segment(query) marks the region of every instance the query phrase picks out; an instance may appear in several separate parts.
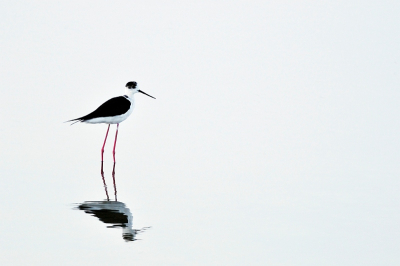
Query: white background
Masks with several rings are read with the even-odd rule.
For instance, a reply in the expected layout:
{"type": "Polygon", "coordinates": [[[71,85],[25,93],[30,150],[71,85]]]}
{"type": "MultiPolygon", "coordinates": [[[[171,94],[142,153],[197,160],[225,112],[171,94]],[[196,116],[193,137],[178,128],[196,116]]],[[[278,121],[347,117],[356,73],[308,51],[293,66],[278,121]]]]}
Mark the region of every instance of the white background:
{"type": "MultiPolygon", "coordinates": [[[[400,265],[399,166],[399,122],[400,4],[396,1],[63,1],[0,1],[0,88],[1,92],[0,163],[0,265],[353,265],[400,265]],[[106,225],[80,211],[72,211],[73,203],[105,199],[100,173],[100,150],[107,126],[79,124],[71,126],[62,122],[88,113],[109,98],[123,94],[125,83],[132,80],[137,81],[141,89],[158,99],[135,95],[137,105],[131,117],[120,125],[116,173],[119,199],[132,211],[134,228],[153,227],[139,236],[141,241],[124,243],[119,229],[106,229],[106,225]]],[[[109,186],[111,181],[113,125],[106,148],[105,170],[109,186]]]]}

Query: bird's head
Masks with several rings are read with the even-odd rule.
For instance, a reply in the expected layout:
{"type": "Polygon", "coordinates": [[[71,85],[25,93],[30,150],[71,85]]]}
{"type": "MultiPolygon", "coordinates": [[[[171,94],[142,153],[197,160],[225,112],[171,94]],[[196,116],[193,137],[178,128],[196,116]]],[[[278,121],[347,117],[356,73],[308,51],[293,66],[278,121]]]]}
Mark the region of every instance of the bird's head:
{"type": "Polygon", "coordinates": [[[126,86],[128,89],[136,89],[137,85],[137,82],[133,81],[131,81],[127,83],[126,86]]]}
{"type": "Polygon", "coordinates": [[[140,93],[144,94],[150,97],[155,99],[156,98],[140,90],[139,89],[137,83],[138,82],[132,81],[131,81],[126,84],[126,87],[130,95],[132,95],[139,92],[140,93]]]}

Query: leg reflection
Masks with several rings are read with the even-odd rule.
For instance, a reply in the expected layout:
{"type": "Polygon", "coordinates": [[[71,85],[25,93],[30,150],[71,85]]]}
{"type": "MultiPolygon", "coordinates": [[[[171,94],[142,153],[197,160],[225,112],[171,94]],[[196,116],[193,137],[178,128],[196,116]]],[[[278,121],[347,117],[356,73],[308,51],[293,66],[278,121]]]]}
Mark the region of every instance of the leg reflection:
{"type": "MultiPolygon", "coordinates": [[[[107,187],[105,180],[103,168],[103,161],[101,161],[101,174],[103,182],[103,184],[104,186],[107,199],[107,201],[109,201],[109,197],[107,187]]],[[[114,185],[115,187],[115,182],[114,185]]]]}
{"type": "Polygon", "coordinates": [[[114,191],[115,198],[115,201],[117,201],[117,192],[115,178],[115,163],[114,161],[112,175],[113,179],[114,191]]]}

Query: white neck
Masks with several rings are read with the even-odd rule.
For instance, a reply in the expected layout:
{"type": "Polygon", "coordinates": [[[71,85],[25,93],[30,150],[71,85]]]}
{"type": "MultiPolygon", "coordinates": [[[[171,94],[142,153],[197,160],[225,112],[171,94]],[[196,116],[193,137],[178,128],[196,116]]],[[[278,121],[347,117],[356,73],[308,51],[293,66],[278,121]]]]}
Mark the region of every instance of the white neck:
{"type": "Polygon", "coordinates": [[[126,88],[125,91],[125,95],[127,95],[130,99],[131,100],[133,101],[134,100],[133,95],[135,94],[135,90],[130,89],[126,88]]]}

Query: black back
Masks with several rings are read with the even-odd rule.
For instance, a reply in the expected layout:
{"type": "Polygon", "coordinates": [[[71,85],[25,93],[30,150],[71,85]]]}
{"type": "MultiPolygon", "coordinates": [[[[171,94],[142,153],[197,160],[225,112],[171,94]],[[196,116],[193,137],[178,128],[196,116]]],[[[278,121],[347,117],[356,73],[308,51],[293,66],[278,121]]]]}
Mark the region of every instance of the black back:
{"type": "Polygon", "coordinates": [[[107,117],[121,115],[126,113],[129,109],[131,105],[131,103],[128,99],[123,96],[118,96],[120,97],[116,97],[112,98],[104,103],[96,109],[96,110],[85,116],[75,119],[74,120],[84,121],[87,120],[100,117],[107,117]]]}

